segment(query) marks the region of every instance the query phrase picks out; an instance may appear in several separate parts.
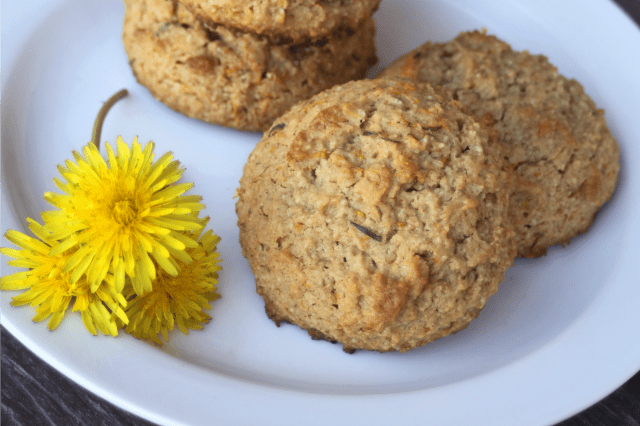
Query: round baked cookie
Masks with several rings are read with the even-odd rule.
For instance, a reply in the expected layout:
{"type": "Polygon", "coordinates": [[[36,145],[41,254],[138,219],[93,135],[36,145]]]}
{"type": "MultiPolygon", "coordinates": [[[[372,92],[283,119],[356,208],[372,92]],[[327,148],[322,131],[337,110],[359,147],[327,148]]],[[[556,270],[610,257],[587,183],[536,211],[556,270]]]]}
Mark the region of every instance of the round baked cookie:
{"type": "Polygon", "coordinates": [[[292,105],[336,84],[364,77],[367,69],[377,61],[374,42],[375,22],[370,18],[354,31],[345,31],[328,40],[301,45],[276,44],[265,38],[222,26],[208,26],[179,4],[168,0],[125,0],[125,16],[123,30],[123,42],[133,71],[139,83],[147,87],[154,97],[173,109],[188,116],[212,123],[251,131],[264,130],[292,105]]]}
{"type": "Polygon", "coordinates": [[[487,124],[492,124],[497,133],[499,155],[503,156],[515,171],[518,179],[509,210],[516,230],[519,256],[534,257],[544,255],[548,247],[555,244],[568,244],[572,238],[588,229],[602,205],[608,201],[614,192],[619,168],[619,149],[606,124],[603,110],[598,109],[577,81],[563,77],[545,56],[515,51],[506,43],[483,32],[464,32],[448,43],[427,43],[398,59],[381,73],[379,77],[402,76],[441,87],[487,124]]]}
{"type": "Polygon", "coordinates": [[[284,39],[293,42],[302,42],[331,35],[335,31],[341,28],[356,28],[364,21],[370,18],[379,5],[380,0],[334,0],[330,1],[322,0],[180,0],[182,4],[194,13],[209,21],[255,33],[269,36],[276,39],[284,39]]]}
{"type": "Polygon", "coordinates": [[[503,278],[505,270],[514,263],[515,247],[511,225],[507,218],[510,171],[503,171],[504,162],[487,154],[488,135],[476,121],[459,109],[457,102],[444,100],[427,85],[404,79],[359,80],[333,88],[298,104],[277,120],[251,153],[241,178],[236,207],[242,250],[255,276],[257,291],[264,298],[266,312],[278,325],[282,320],[299,325],[314,337],[340,342],[346,351],[361,349],[404,352],[465,328],[476,317],[503,278]]]}

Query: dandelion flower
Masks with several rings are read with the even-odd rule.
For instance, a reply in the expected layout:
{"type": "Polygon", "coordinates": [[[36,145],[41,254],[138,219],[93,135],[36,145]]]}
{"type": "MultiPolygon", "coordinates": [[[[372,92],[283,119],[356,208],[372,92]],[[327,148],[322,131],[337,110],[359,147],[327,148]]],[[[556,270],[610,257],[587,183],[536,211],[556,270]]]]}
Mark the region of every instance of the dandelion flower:
{"type": "Polygon", "coordinates": [[[106,161],[99,153],[101,126],[107,112],[116,101],[128,93],[122,90],[109,99],[100,110],[94,125],[92,141],[58,169],[62,177],[53,180],[62,193],[45,193],[45,199],[56,209],[42,212],[43,224],[27,219],[34,238],[13,230],[7,231],[5,237],[19,248],[0,248],[1,253],[13,259],[7,264],[27,270],[0,278],[0,291],[26,290],[12,299],[12,306],[30,305],[36,309],[35,322],[49,318],[48,328],[53,331],[60,323],[69,309],[80,312],[85,327],[93,334],[117,335],[120,327],[138,337],[160,342],[159,333],[168,341],[168,333],[176,324],[185,334],[190,329],[199,329],[211,318],[202,309],[210,309],[209,302],[220,296],[215,293],[220,262],[216,248],[219,238],[210,231],[203,233],[209,219],[197,217],[204,207],[199,196],[185,195],[194,185],[190,183],[178,183],[184,171],[169,151],[154,162],[154,145],[151,141],[143,148],[135,138],[130,147],[118,136],[115,150],[106,143],[106,161]]]}
{"type": "MultiPolygon", "coordinates": [[[[209,230],[203,234],[189,233],[198,240],[197,247],[185,250],[194,261],[187,264],[179,260],[180,272],[176,277],[163,270],[159,272],[154,282],[152,291],[143,295],[139,295],[129,286],[125,287],[125,296],[128,300],[126,313],[130,320],[125,331],[139,338],[148,339],[160,344],[159,333],[163,336],[164,340],[168,342],[168,333],[176,324],[183,333],[188,334],[188,329],[202,329],[202,325],[208,322],[212,318],[202,309],[211,309],[209,302],[220,297],[215,293],[220,261],[216,248],[220,239],[209,230]]],[[[204,224],[208,223],[208,218],[204,218],[204,224]]]]}
{"type": "Polygon", "coordinates": [[[201,223],[189,214],[200,211],[204,207],[199,196],[183,195],[194,186],[190,183],[177,183],[184,170],[169,151],[154,163],[154,144],[150,141],[144,148],[134,139],[131,148],[118,136],[116,152],[106,143],[108,162],[104,160],[93,143],[83,147],[83,154],[73,151],[75,162],[67,160],[64,166],[57,167],[65,182],[54,178],[55,183],[64,194],[47,192],[44,199],[59,209],[42,213],[46,228],[54,239],[62,241],[50,254],[55,255],[74,247],[79,247],[63,268],[74,284],[84,275],[94,293],[109,271],[113,270],[115,290],[119,293],[124,288],[125,274],[130,277],[135,293],[140,294],[150,291],[158,268],[172,276],[176,276],[180,270],[175,256],[180,256],[187,264],[190,260],[185,250],[197,247],[197,243],[185,231],[201,231],[201,223]]]}
{"type": "MultiPolygon", "coordinates": [[[[85,279],[72,283],[69,279],[69,274],[62,271],[73,251],[55,255],[48,254],[59,245],[42,226],[31,219],[27,219],[29,228],[38,239],[33,238],[19,232],[10,230],[5,235],[6,239],[22,249],[0,248],[1,253],[16,260],[7,262],[11,266],[29,268],[27,270],[0,278],[0,290],[28,290],[13,298],[11,303],[14,307],[29,304],[37,310],[33,320],[37,322],[49,318],[48,328],[53,331],[61,322],[71,302],[75,300],[72,310],[80,312],[86,328],[95,335],[98,330],[104,334],[117,336],[117,318],[126,324],[128,320],[123,309],[126,305],[126,301],[122,295],[114,292],[113,285],[99,285],[94,293],[85,279]]],[[[106,281],[114,280],[112,276],[107,275],[106,281]]]]}

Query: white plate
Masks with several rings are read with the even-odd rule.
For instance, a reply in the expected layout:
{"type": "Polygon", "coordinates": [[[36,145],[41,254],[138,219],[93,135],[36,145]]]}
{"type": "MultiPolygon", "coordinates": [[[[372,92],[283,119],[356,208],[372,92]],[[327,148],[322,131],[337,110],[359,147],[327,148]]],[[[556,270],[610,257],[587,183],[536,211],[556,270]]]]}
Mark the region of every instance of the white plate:
{"type": "MultiPolygon", "coordinates": [[[[547,424],[566,418],[604,397],[640,369],[640,290],[637,267],[640,256],[640,167],[640,119],[640,32],[614,4],[606,1],[572,1],[384,0],[377,14],[380,67],[427,40],[446,41],[461,31],[484,27],[519,49],[545,54],[568,76],[577,78],[605,113],[623,155],[620,182],[612,201],[600,212],[591,230],[564,249],[554,248],[542,259],[518,261],[478,319],[466,330],[405,354],[343,353],[340,346],[311,340],[304,331],[290,325],[276,326],[264,315],[262,299],[254,293],[253,277],[239,247],[233,196],[245,161],[259,137],[187,119],[155,101],[133,78],[120,42],[123,3],[116,0],[4,0],[2,10],[2,229],[24,229],[24,218],[50,208],[42,199],[44,191],[57,191],[52,180],[57,166],[88,141],[94,116],[105,99],[125,86],[131,95],[114,106],[105,123],[102,139],[113,142],[119,134],[129,143],[135,135],[157,142],[157,156],[169,150],[188,168],[183,179],[197,184],[192,193],[203,194],[212,228],[221,236],[220,250],[224,259],[220,282],[221,300],[214,302],[212,322],[203,331],[185,336],[176,331],[162,350],[122,334],[117,338],[89,336],[77,315],[68,315],[55,333],[32,321],[33,309],[9,307],[11,293],[2,294],[2,323],[34,352],[69,377],[108,400],[150,420],[165,424],[322,424],[326,422],[364,424],[547,424]]],[[[13,272],[2,258],[2,275],[13,272]]]]}

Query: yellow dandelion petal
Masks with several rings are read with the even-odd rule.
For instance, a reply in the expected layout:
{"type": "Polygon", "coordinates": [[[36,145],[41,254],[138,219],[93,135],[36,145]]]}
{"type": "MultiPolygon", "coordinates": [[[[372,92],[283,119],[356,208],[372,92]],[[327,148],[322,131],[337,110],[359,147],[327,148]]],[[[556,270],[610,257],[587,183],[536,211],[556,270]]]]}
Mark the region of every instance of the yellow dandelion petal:
{"type": "MultiPolygon", "coordinates": [[[[197,235],[196,238],[179,232],[173,232],[172,234],[171,232],[171,237],[181,242],[185,247],[192,248],[197,248],[199,245],[197,239],[197,235]]],[[[203,226],[205,225],[200,225],[203,226]]]]}
{"type": "Polygon", "coordinates": [[[65,310],[68,306],[70,301],[70,297],[62,291],[54,292],[50,302],[50,307],[51,311],[57,311],[63,308],[63,304],[65,310]]]}
{"type": "Polygon", "coordinates": [[[219,299],[221,296],[219,294],[213,293],[208,293],[206,297],[209,302],[219,299]]]}
{"type": "Polygon", "coordinates": [[[160,331],[164,339],[164,341],[168,341],[169,338],[167,329],[165,328],[161,328],[160,331]]]}
{"type": "Polygon", "coordinates": [[[153,316],[154,314],[156,321],[154,322],[158,325],[161,323],[164,318],[164,306],[162,302],[158,302],[160,303],[156,303],[152,306],[149,308],[153,309],[153,316]]]}
{"type": "Polygon", "coordinates": [[[199,322],[195,321],[185,320],[185,326],[190,329],[199,330],[203,329],[203,327],[199,322]]]}
{"type": "MultiPolygon", "coordinates": [[[[128,167],[132,172],[137,174],[140,170],[143,163],[142,160],[142,148],[140,143],[136,139],[131,146],[129,158],[129,163],[128,167]]],[[[126,146],[123,139],[120,136],[118,139],[126,146]]]]}
{"type": "MultiPolygon", "coordinates": [[[[68,272],[73,269],[83,261],[87,254],[91,254],[89,248],[85,246],[75,251],[68,259],[63,269],[63,272],[68,272]]],[[[57,247],[53,247],[51,251],[49,252],[49,256],[58,256],[64,253],[57,249],[57,247]]]]}
{"type": "Polygon", "coordinates": [[[57,310],[52,314],[49,322],[47,326],[48,329],[54,331],[52,330],[56,329],[61,322],[64,317],[66,310],[62,309],[61,310],[57,310]]]}
{"type": "MultiPolygon", "coordinates": [[[[116,150],[117,148],[116,158],[118,165],[125,173],[129,164],[130,151],[129,147],[119,135],[116,139],[116,150]]],[[[136,145],[138,142],[135,136],[132,145],[136,145]]]]}
{"type": "Polygon", "coordinates": [[[155,246],[159,246],[161,250],[166,248],[162,246],[161,241],[157,241],[165,236],[164,235],[168,234],[172,231],[168,230],[166,234],[159,234],[158,239],[151,237],[143,232],[139,232],[136,236],[140,244],[141,253],[149,253],[153,251],[155,246]]]}
{"type": "Polygon", "coordinates": [[[175,326],[175,318],[173,313],[170,313],[169,319],[165,318],[166,320],[165,327],[167,331],[172,331],[175,326]]]}
{"type": "Polygon", "coordinates": [[[178,327],[183,333],[189,335],[187,334],[189,333],[187,328],[185,325],[185,321],[183,316],[182,315],[178,315],[176,318],[176,323],[178,327]]]}
{"type": "Polygon", "coordinates": [[[187,215],[191,213],[192,212],[190,208],[182,207],[176,207],[174,208],[173,209],[173,214],[178,215],[187,215]]]}
{"type": "Polygon", "coordinates": [[[185,169],[180,167],[181,163],[177,160],[173,160],[172,155],[167,155],[168,162],[164,164],[166,164],[163,168],[160,174],[156,179],[155,183],[162,181],[169,183],[174,182],[181,176],[185,169]]]}
{"type": "Polygon", "coordinates": [[[1,247],[0,248],[0,253],[8,257],[9,257],[16,259],[26,259],[21,250],[11,248],[1,247]]]}
{"type": "Polygon", "coordinates": [[[167,256],[163,256],[157,249],[150,253],[156,262],[164,271],[173,276],[177,276],[179,271],[178,267],[174,260],[169,256],[169,252],[166,250],[167,256]]]}
{"type": "Polygon", "coordinates": [[[139,262],[140,266],[143,270],[144,275],[147,275],[151,281],[156,280],[156,270],[155,266],[148,253],[144,252],[141,256],[141,262],[139,262]]]}
{"type": "Polygon", "coordinates": [[[142,167],[146,168],[150,168],[153,162],[154,156],[154,151],[155,145],[153,142],[149,141],[145,146],[142,153],[142,163],[143,161],[142,167]]]}
{"type": "Polygon", "coordinates": [[[200,209],[205,206],[200,202],[202,201],[202,197],[198,195],[183,195],[180,199],[181,203],[187,205],[191,208],[197,210],[199,205],[200,209]]]}
{"type": "Polygon", "coordinates": [[[97,288],[105,279],[112,263],[110,258],[107,256],[112,252],[103,248],[99,254],[94,257],[87,273],[87,279],[91,285],[91,288],[97,288]]]}
{"type": "Polygon", "coordinates": [[[125,281],[125,266],[124,262],[119,262],[114,272],[114,277],[115,287],[116,291],[120,292],[123,290],[125,281]]]}
{"type": "Polygon", "coordinates": [[[47,310],[38,310],[36,314],[32,319],[35,322],[39,322],[44,320],[50,316],[52,314],[47,310]]]}
{"type": "Polygon", "coordinates": [[[57,255],[66,251],[69,249],[74,247],[78,245],[78,243],[77,239],[73,238],[67,238],[60,244],[59,244],[55,247],[48,253],[51,255],[57,255]]]}
{"type": "Polygon", "coordinates": [[[52,296],[56,289],[56,288],[52,286],[50,287],[49,286],[42,288],[42,291],[40,292],[31,299],[30,304],[33,308],[45,302],[48,298],[52,296]]]}
{"type": "Polygon", "coordinates": [[[108,291],[107,291],[103,288],[99,288],[95,291],[95,295],[101,300],[106,303],[109,308],[112,309],[114,308],[114,303],[113,299],[109,293],[108,291]]]}
{"type": "Polygon", "coordinates": [[[21,268],[33,268],[38,266],[37,262],[31,259],[19,259],[17,260],[9,261],[6,263],[10,266],[21,268]]]}
{"type": "Polygon", "coordinates": [[[58,178],[54,178],[54,184],[62,191],[67,194],[69,194],[71,193],[69,188],[68,185],[63,182],[59,179],[58,178]]]}
{"type": "MultiPolygon", "coordinates": [[[[149,208],[148,212],[149,213],[145,212],[145,216],[148,217],[157,217],[172,214],[176,211],[176,208],[172,207],[166,207],[164,208],[159,208],[154,210],[152,213],[150,209],[149,208]]],[[[188,211],[187,214],[189,213],[188,211]]]]}
{"type": "Polygon", "coordinates": [[[26,305],[31,303],[35,294],[32,290],[28,290],[18,295],[13,297],[11,303],[12,306],[21,306],[26,305]]]}
{"type": "MultiPolygon", "coordinates": [[[[80,165],[84,160],[81,154],[78,151],[74,150],[73,149],[72,154],[73,156],[77,163],[78,162],[80,165]]],[[[84,147],[82,148],[83,152],[89,147],[84,147]]]]}
{"type": "Polygon", "coordinates": [[[27,288],[31,286],[28,280],[30,273],[26,271],[21,271],[8,276],[4,276],[0,278],[0,290],[7,291],[17,290],[21,290],[27,288]]]}
{"type": "Polygon", "coordinates": [[[114,296],[115,299],[121,306],[126,307],[128,306],[128,302],[127,301],[122,294],[121,290],[120,292],[119,290],[114,296]]]}
{"type": "Polygon", "coordinates": [[[152,282],[148,274],[145,274],[143,270],[143,266],[137,263],[135,269],[136,272],[132,278],[131,277],[132,284],[137,294],[142,294],[150,292],[152,289],[152,282]]]}
{"type": "Polygon", "coordinates": [[[170,234],[171,230],[148,222],[148,223],[141,224],[138,226],[138,230],[140,233],[153,234],[148,236],[148,241],[154,241],[154,235],[158,235],[158,236],[170,234]]]}
{"type": "Polygon", "coordinates": [[[131,249],[127,247],[123,247],[121,253],[124,257],[123,261],[125,269],[125,273],[131,277],[133,277],[137,262],[131,249]]]}
{"type": "Polygon", "coordinates": [[[201,229],[202,227],[198,222],[192,221],[183,220],[178,218],[168,217],[161,218],[154,218],[149,221],[158,226],[178,231],[196,231],[201,229]]]}
{"type": "Polygon", "coordinates": [[[93,259],[95,252],[86,251],[86,255],[80,259],[80,260],[72,271],[70,278],[71,282],[76,283],[85,272],[93,259]]]}
{"type": "Polygon", "coordinates": [[[151,187],[162,174],[165,169],[169,166],[173,158],[173,154],[171,152],[167,152],[160,157],[150,168],[147,176],[145,180],[146,180],[151,187]]]}
{"type": "MultiPolygon", "coordinates": [[[[155,191],[159,191],[164,188],[168,187],[173,183],[177,182],[181,177],[183,170],[166,170],[170,168],[173,169],[177,169],[178,161],[169,163],[166,167],[154,181],[149,180],[146,184],[148,184],[151,190],[155,191]]],[[[158,197],[153,201],[158,200],[165,201],[164,197],[158,197]]]]}
{"type": "Polygon", "coordinates": [[[168,186],[162,185],[162,189],[158,189],[154,194],[154,199],[172,200],[180,196],[189,190],[193,188],[194,185],[191,183],[184,183],[168,186]]]}
{"type": "Polygon", "coordinates": [[[51,248],[42,242],[25,235],[17,231],[12,230],[8,230],[5,234],[5,238],[9,241],[17,246],[21,247],[22,249],[35,251],[43,254],[47,253],[51,248]]]}
{"type": "Polygon", "coordinates": [[[138,337],[143,338],[147,338],[156,341],[157,337],[150,333],[150,328],[153,317],[148,315],[142,317],[138,327],[139,333],[138,337]]]}
{"type": "Polygon", "coordinates": [[[74,151],[74,157],[79,164],[87,163],[87,172],[91,173],[95,171],[97,176],[102,171],[104,171],[107,167],[106,163],[100,154],[97,148],[94,144],[90,144],[83,147],[84,160],[80,154],[74,151]]]}
{"type": "Polygon", "coordinates": [[[168,250],[173,249],[179,251],[184,251],[186,247],[185,243],[177,239],[170,235],[165,235],[160,240],[168,250]]]}
{"type": "Polygon", "coordinates": [[[81,168],[70,160],[66,160],[65,163],[68,167],[66,168],[61,165],[57,166],[58,171],[69,184],[74,184],[80,182],[79,172],[81,172],[81,168]]]}
{"type": "Polygon", "coordinates": [[[104,334],[110,334],[108,320],[104,316],[96,303],[89,303],[89,310],[92,319],[94,323],[98,330],[104,334]]]}
{"type": "MultiPolygon", "coordinates": [[[[110,169],[117,173],[119,169],[117,160],[113,150],[111,146],[108,142],[105,143],[105,147],[107,154],[107,162],[109,166],[110,169]]],[[[134,138],[134,142],[136,139],[138,138],[134,138]]]]}
{"type": "Polygon", "coordinates": [[[97,331],[90,312],[89,309],[82,311],[82,319],[86,329],[93,335],[97,335],[97,331]]]}
{"type": "Polygon", "coordinates": [[[125,312],[121,307],[118,307],[114,309],[113,312],[117,317],[119,319],[125,324],[129,324],[129,320],[125,312]]]}
{"type": "Polygon", "coordinates": [[[138,277],[132,277],[131,280],[132,287],[135,293],[140,295],[145,293],[145,289],[146,287],[144,282],[138,277]]]}
{"type": "Polygon", "coordinates": [[[72,311],[78,311],[83,312],[89,308],[89,304],[90,300],[88,294],[80,294],[82,295],[77,295],[75,301],[72,311]]]}
{"type": "Polygon", "coordinates": [[[172,257],[181,262],[187,264],[192,263],[193,259],[189,254],[187,251],[181,251],[170,249],[169,250],[169,251],[172,257]]]}

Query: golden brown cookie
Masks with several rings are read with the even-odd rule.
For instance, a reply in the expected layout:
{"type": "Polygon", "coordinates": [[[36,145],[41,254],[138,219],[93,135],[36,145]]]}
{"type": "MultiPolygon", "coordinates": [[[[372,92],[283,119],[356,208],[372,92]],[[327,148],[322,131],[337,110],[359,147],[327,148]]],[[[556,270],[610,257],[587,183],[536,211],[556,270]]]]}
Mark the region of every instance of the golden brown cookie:
{"type": "Polygon", "coordinates": [[[587,230],[602,205],[610,199],[616,185],[619,166],[619,149],[606,124],[603,110],[597,108],[578,82],[565,78],[544,56],[513,51],[509,45],[493,36],[478,31],[461,34],[449,43],[427,43],[398,59],[381,73],[381,77],[402,76],[441,87],[478,118],[494,125],[498,135],[498,150],[516,172],[518,179],[509,210],[519,239],[518,256],[535,257],[545,254],[548,247],[555,244],[568,244],[571,238],[587,230]]]}
{"type": "Polygon", "coordinates": [[[340,342],[346,350],[406,351],[465,328],[478,314],[502,280],[515,255],[514,234],[506,215],[511,180],[502,160],[487,154],[488,134],[474,119],[462,112],[455,101],[449,101],[436,94],[429,86],[401,78],[355,81],[331,89],[302,102],[280,117],[257,145],[244,168],[236,208],[242,248],[255,276],[257,291],[264,298],[267,314],[277,323],[285,321],[297,324],[315,337],[340,342]]]}
{"type": "Polygon", "coordinates": [[[153,96],[171,108],[188,116],[212,123],[252,131],[267,129],[273,120],[294,104],[334,85],[363,77],[369,67],[377,61],[374,42],[375,22],[371,18],[366,20],[355,30],[344,30],[329,38],[302,45],[276,44],[268,39],[219,25],[211,26],[205,24],[176,2],[165,0],[125,0],[126,9],[123,31],[123,41],[133,71],[138,81],[149,89],[153,96]]]}
{"type": "Polygon", "coordinates": [[[272,38],[286,40],[297,43],[329,36],[335,31],[344,28],[356,28],[364,21],[370,18],[379,5],[380,0],[334,0],[330,1],[322,0],[180,0],[183,5],[194,13],[211,22],[221,24],[257,34],[267,35],[272,38]]]}

